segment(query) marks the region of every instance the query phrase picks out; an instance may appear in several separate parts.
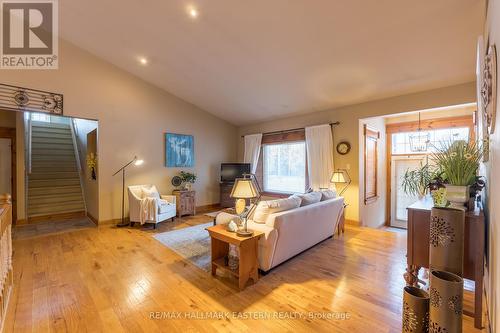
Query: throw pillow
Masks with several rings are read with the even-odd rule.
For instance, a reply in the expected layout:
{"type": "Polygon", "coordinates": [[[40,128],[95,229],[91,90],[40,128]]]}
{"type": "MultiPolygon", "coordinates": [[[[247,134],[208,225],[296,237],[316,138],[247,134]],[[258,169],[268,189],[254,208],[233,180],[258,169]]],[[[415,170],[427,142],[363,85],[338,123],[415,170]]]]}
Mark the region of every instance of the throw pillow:
{"type": "Polygon", "coordinates": [[[300,207],[305,206],[319,202],[321,202],[320,201],[322,197],[322,193],[320,192],[314,191],[316,192],[312,192],[305,194],[299,195],[302,199],[302,201],[300,207]]]}
{"type": "Polygon", "coordinates": [[[323,201],[333,199],[337,197],[337,195],[336,191],[330,190],[322,190],[321,193],[322,194],[321,201],[323,201]]]}
{"type": "Polygon", "coordinates": [[[158,192],[157,192],[155,188],[149,188],[151,189],[145,188],[143,186],[142,191],[142,198],[153,198],[160,199],[160,196],[158,192]]]}
{"type": "Polygon", "coordinates": [[[253,216],[253,222],[258,223],[265,224],[267,219],[270,214],[276,213],[300,207],[301,201],[300,197],[293,197],[281,199],[266,201],[261,201],[258,205],[253,216]]]}

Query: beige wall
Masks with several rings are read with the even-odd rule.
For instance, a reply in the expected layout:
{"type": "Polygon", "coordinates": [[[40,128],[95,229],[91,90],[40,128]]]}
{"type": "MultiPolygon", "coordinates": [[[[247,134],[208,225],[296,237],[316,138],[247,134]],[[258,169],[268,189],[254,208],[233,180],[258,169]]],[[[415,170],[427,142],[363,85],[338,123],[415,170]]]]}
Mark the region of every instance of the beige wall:
{"type": "MultiPolygon", "coordinates": [[[[496,129],[494,134],[490,138],[490,160],[482,166],[481,173],[486,176],[488,180],[487,189],[487,199],[486,206],[489,212],[488,235],[488,259],[485,283],[490,321],[492,332],[500,332],[500,227],[498,224],[500,221],[500,215],[498,210],[493,209],[493,207],[500,207],[500,128],[499,105],[497,101],[497,108],[496,129]]],[[[485,41],[489,38],[490,44],[496,44],[498,58],[500,49],[500,0],[490,0],[489,5],[485,33],[485,41]]],[[[500,97],[500,86],[497,84],[497,97],[500,97]]]]}
{"type": "Polygon", "coordinates": [[[172,189],[170,179],[181,170],[164,167],[164,132],[171,132],[195,135],[195,166],[191,171],[196,172],[199,178],[194,187],[197,191],[197,205],[204,205],[218,202],[218,171],[220,162],[236,159],[236,127],[116,67],[62,40],[60,46],[60,70],[34,70],[2,71],[1,82],[9,84],[57,92],[64,94],[64,114],[69,116],[99,120],[99,220],[107,220],[121,217],[121,180],[120,176],[112,177],[113,172],[136,155],[144,159],[146,163],[140,168],[130,167],[127,171],[127,184],[155,183],[163,193],[169,193],[172,189]]]}
{"type": "MultiPolygon", "coordinates": [[[[360,221],[359,212],[359,124],[359,120],[365,118],[434,108],[475,102],[475,82],[464,84],[417,93],[379,100],[320,112],[274,120],[263,123],[240,127],[238,131],[239,135],[289,129],[338,121],[342,124],[336,127],[334,133],[335,144],[342,140],[347,140],[352,144],[352,150],[348,155],[342,156],[336,153],[334,155],[335,168],[345,168],[350,167],[350,175],[353,181],[345,194],[346,200],[350,205],[346,212],[346,219],[360,221]]],[[[240,160],[242,160],[243,152],[243,140],[240,139],[238,154],[240,160]]]]}

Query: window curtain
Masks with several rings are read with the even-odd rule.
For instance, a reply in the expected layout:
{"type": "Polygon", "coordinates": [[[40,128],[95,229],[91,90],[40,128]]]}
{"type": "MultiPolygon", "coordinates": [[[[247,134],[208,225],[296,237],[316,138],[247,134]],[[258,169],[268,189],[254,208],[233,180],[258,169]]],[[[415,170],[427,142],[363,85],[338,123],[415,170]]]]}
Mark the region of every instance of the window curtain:
{"type": "Polygon", "coordinates": [[[261,133],[257,134],[248,135],[244,136],[245,149],[244,150],[244,163],[251,163],[251,171],[254,175],[257,168],[259,157],[262,139],[262,134],[261,133]]]}
{"type": "Polygon", "coordinates": [[[318,190],[321,188],[334,188],[334,185],[330,181],[334,169],[333,160],[333,140],[331,126],[328,124],[304,128],[305,129],[305,133],[307,153],[307,157],[309,181],[310,187],[314,190],[318,190]]]}

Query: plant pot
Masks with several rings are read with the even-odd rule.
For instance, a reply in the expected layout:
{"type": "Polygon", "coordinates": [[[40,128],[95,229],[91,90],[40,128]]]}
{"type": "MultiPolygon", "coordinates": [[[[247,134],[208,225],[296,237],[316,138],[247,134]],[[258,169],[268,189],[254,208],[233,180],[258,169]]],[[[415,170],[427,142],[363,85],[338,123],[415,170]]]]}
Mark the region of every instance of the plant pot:
{"type": "Polygon", "coordinates": [[[462,332],[462,316],[463,294],[463,279],[457,275],[449,272],[435,270],[431,272],[430,281],[430,299],[429,322],[429,332],[439,332],[458,333],[462,332]]]}
{"type": "Polygon", "coordinates": [[[463,277],[464,232],[465,214],[463,210],[450,208],[441,208],[433,207],[431,213],[430,227],[429,262],[429,266],[431,270],[441,270],[450,272],[463,277]]]}
{"type": "Polygon", "coordinates": [[[184,189],[188,191],[191,191],[192,187],[192,184],[190,183],[185,183],[184,185],[184,189]]]}
{"type": "Polygon", "coordinates": [[[445,184],[446,190],[446,196],[447,200],[451,202],[451,207],[465,210],[465,205],[468,203],[470,194],[470,186],[460,186],[445,184]]]}
{"type": "Polygon", "coordinates": [[[424,290],[411,286],[406,286],[404,289],[403,301],[402,330],[403,333],[416,332],[421,333],[428,332],[429,308],[429,295],[424,290]]]}

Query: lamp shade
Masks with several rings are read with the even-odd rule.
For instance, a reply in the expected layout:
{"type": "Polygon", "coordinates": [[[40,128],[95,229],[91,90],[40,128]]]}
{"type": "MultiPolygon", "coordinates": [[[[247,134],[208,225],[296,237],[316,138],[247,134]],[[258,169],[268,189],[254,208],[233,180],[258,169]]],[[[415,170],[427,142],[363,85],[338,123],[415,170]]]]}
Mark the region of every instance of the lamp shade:
{"type": "Polygon", "coordinates": [[[230,196],[233,198],[245,199],[249,199],[256,198],[259,194],[252,180],[253,179],[242,178],[238,178],[240,179],[236,179],[235,183],[233,186],[232,191],[230,196]]]}
{"type": "Polygon", "coordinates": [[[348,183],[348,180],[346,176],[343,171],[338,170],[338,171],[333,172],[330,182],[335,183],[348,183]]]}

